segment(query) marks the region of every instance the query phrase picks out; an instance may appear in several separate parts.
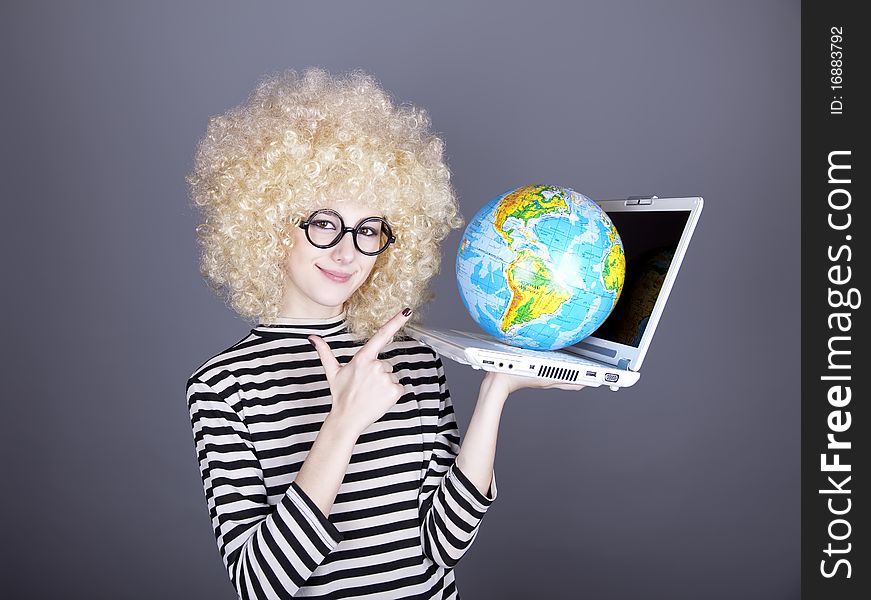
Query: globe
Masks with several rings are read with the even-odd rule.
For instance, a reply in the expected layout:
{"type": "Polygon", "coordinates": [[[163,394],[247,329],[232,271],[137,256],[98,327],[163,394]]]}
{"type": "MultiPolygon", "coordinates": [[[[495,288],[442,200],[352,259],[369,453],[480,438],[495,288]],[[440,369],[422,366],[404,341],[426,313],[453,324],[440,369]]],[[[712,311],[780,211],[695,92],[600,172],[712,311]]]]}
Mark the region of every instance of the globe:
{"type": "Polygon", "coordinates": [[[620,236],[607,214],[590,198],[569,188],[543,185],[531,185],[515,189],[496,197],[481,209],[467,225],[457,253],[456,274],[460,295],[470,315],[485,332],[506,344],[536,350],[555,350],[574,344],[593,333],[605,320],[617,304],[624,284],[626,260],[620,236]]]}

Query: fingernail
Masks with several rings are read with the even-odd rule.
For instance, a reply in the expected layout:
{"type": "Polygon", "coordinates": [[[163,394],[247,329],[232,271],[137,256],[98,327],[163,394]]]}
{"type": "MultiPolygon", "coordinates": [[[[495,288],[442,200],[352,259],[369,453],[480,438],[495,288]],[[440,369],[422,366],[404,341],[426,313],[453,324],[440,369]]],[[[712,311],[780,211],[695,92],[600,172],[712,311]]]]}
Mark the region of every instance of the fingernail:
{"type": "Polygon", "coordinates": [[[308,336],[307,339],[314,347],[314,342],[311,336],[308,336]]]}
{"type": "Polygon", "coordinates": [[[402,314],[406,317],[408,317],[412,312],[413,311],[409,308],[407,307],[403,309],[402,314]]]}

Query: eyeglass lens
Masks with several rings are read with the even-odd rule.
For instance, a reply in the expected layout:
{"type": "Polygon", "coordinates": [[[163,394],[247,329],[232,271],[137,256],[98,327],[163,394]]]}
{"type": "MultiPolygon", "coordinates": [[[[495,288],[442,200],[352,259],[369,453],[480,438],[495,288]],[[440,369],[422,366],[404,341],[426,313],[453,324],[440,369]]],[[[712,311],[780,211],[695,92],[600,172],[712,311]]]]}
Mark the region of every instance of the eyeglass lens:
{"type": "MultiPolygon", "coordinates": [[[[315,244],[322,246],[327,246],[337,242],[343,231],[344,225],[339,215],[325,211],[318,211],[309,219],[308,232],[311,241],[315,244]]],[[[380,219],[376,217],[371,217],[359,223],[353,232],[359,249],[365,252],[376,252],[382,250],[388,243],[388,237],[380,219]]]]}

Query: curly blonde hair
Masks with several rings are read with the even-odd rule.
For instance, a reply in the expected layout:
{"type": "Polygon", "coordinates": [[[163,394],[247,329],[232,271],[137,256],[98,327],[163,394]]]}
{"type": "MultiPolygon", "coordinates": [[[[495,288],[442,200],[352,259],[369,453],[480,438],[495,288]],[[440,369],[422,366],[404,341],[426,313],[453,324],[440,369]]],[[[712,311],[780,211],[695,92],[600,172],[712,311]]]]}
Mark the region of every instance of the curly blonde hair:
{"type": "Polygon", "coordinates": [[[358,70],[336,77],[314,67],[299,75],[292,70],[263,78],[245,102],[223,114],[210,118],[205,136],[199,141],[192,172],[187,176],[193,204],[200,209],[203,219],[196,232],[201,248],[200,270],[212,290],[243,317],[265,321],[277,317],[284,290],[284,262],[294,246],[289,231],[315,210],[338,198],[354,199],[383,214],[391,226],[397,241],[378,257],[369,278],[346,302],[348,330],[367,338],[403,307],[417,308],[433,299],[427,283],[440,271],[440,242],[454,229],[464,226],[443,154],[444,142],[428,130],[431,122],[425,110],[409,105],[395,105],[370,75],[358,70]]]}

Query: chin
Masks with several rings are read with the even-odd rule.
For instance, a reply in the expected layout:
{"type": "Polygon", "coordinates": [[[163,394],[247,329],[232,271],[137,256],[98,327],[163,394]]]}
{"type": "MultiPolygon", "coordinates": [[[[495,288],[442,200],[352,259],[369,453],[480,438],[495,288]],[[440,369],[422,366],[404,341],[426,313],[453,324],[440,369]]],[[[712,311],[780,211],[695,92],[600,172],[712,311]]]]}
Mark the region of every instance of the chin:
{"type": "Polygon", "coordinates": [[[352,291],[350,294],[334,295],[326,295],[313,298],[318,304],[331,307],[342,307],[346,303],[353,293],[352,291]]]}
{"type": "Polygon", "coordinates": [[[348,298],[340,297],[332,297],[328,298],[322,297],[324,298],[312,298],[316,303],[322,306],[331,307],[331,308],[340,307],[344,305],[348,298]]]}

